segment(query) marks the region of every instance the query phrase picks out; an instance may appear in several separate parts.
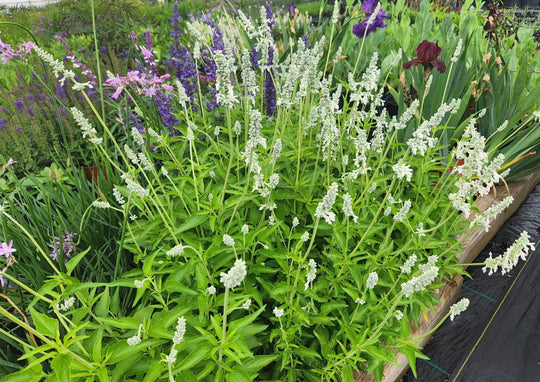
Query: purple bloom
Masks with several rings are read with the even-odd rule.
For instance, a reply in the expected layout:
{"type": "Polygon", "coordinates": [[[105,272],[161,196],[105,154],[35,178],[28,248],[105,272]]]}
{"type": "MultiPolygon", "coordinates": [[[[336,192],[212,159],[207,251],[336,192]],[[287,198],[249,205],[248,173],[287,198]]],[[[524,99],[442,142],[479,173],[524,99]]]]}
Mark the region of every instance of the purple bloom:
{"type": "Polygon", "coordinates": [[[433,67],[437,68],[440,73],[444,73],[446,69],[445,63],[441,60],[436,58],[442,53],[442,49],[438,46],[438,42],[434,43],[425,40],[421,43],[420,43],[416,50],[417,54],[417,58],[407,62],[403,63],[403,68],[408,69],[414,66],[423,65],[425,70],[429,70],[433,67]]]}
{"type": "Polygon", "coordinates": [[[60,253],[69,258],[72,256],[72,252],[76,249],[75,237],[78,235],[77,233],[64,231],[64,233],[61,240],[59,237],[54,237],[55,240],[52,245],[48,245],[54,250],[49,255],[53,260],[57,261],[60,253]]]}
{"type": "Polygon", "coordinates": [[[269,45],[268,52],[269,62],[265,71],[264,96],[266,108],[266,115],[270,116],[274,114],[276,110],[276,91],[273,77],[273,71],[271,66],[273,61],[274,51],[273,47],[269,45]]]}
{"type": "Polygon", "coordinates": [[[176,44],[178,44],[180,39],[178,38],[183,35],[182,34],[179,27],[179,21],[181,17],[179,13],[178,12],[178,0],[176,0],[174,4],[173,10],[173,14],[169,21],[169,22],[172,27],[172,31],[170,33],[174,40],[176,44]]]}
{"type": "MultiPolygon", "coordinates": [[[[12,253],[16,251],[16,249],[14,248],[12,248],[13,242],[13,240],[11,240],[8,245],[6,242],[1,243],[0,246],[0,256],[3,255],[7,258],[10,258],[12,253]]],[[[5,166],[4,169],[10,165],[10,164],[15,163],[14,160],[13,162],[6,164],[8,165],[3,165],[5,166]]],[[[11,162],[11,157],[10,160],[11,162]]]]}
{"type": "Polygon", "coordinates": [[[374,11],[376,10],[379,0],[366,0],[362,5],[362,9],[364,12],[366,18],[367,19],[363,21],[354,25],[353,26],[353,32],[358,38],[362,38],[366,37],[371,33],[375,32],[377,29],[386,27],[387,26],[382,19],[388,19],[389,15],[380,9],[376,16],[372,20],[369,24],[368,22],[372,17],[374,11]]]}
{"type": "Polygon", "coordinates": [[[295,5],[291,3],[288,8],[289,16],[291,19],[295,17],[297,13],[297,9],[295,5]]]}
{"type": "Polygon", "coordinates": [[[274,19],[274,16],[269,3],[267,1],[265,4],[266,15],[267,17],[267,25],[270,31],[271,30],[276,26],[276,23],[274,19]]]}

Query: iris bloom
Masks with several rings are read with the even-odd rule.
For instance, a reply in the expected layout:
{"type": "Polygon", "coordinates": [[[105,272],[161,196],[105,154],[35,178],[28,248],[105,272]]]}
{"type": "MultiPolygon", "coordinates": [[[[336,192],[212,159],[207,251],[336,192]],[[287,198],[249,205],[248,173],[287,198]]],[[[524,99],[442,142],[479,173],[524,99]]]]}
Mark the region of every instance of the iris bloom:
{"type": "Polygon", "coordinates": [[[388,14],[383,11],[380,8],[379,11],[370,24],[368,22],[372,16],[376,9],[378,4],[379,0],[367,0],[363,2],[361,9],[365,12],[364,13],[366,20],[354,25],[353,28],[353,32],[358,38],[362,38],[367,37],[370,33],[374,32],[379,28],[383,28],[387,26],[382,19],[387,19],[389,18],[388,14]]]}
{"type": "Polygon", "coordinates": [[[421,43],[420,43],[416,50],[417,54],[417,58],[403,64],[403,69],[408,69],[413,66],[417,66],[420,64],[424,65],[425,70],[429,70],[433,67],[437,68],[440,73],[444,73],[446,69],[445,63],[441,60],[436,58],[441,54],[442,50],[438,45],[438,42],[434,43],[425,40],[421,43]]]}

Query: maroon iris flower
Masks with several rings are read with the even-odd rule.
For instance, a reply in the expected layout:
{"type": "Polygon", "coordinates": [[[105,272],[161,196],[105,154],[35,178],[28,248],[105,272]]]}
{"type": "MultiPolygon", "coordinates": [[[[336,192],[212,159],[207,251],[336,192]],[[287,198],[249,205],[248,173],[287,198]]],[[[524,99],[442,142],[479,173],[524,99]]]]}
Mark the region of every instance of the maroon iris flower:
{"type": "Polygon", "coordinates": [[[408,62],[403,63],[403,68],[408,69],[413,66],[417,66],[421,64],[424,66],[425,70],[429,70],[434,66],[440,73],[444,73],[446,69],[445,63],[441,60],[436,58],[442,53],[442,49],[438,46],[438,42],[434,43],[425,40],[421,43],[420,43],[416,50],[418,57],[408,62]]]}

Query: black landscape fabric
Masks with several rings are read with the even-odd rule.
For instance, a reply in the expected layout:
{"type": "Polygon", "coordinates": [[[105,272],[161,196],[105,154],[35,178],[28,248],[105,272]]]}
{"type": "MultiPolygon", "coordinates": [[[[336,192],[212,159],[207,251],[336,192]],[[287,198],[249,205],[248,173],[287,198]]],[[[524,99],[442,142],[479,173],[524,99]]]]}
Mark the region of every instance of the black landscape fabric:
{"type": "MultiPolygon", "coordinates": [[[[414,378],[413,374],[409,369],[402,382],[540,382],[540,248],[534,252],[529,254],[528,262],[520,261],[517,267],[505,275],[497,274],[490,276],[482,272],[481,267],[471,267],[467,269],[472,279],[465,277],[461,294],[470,300],[469,308],[453,321],[448,320],[438,329],[430,343],[425,347],[424,352],[430,359],[429,361],[417,360],[418,378],[414,378]]],[[[532,242],[537,243],[540,237],[540,184],[533,191],[526,200],[476,259],[476,263],[481,262],[492,252],[494,257],[502,253],[526,230],[530,235],[532,242]]]]}

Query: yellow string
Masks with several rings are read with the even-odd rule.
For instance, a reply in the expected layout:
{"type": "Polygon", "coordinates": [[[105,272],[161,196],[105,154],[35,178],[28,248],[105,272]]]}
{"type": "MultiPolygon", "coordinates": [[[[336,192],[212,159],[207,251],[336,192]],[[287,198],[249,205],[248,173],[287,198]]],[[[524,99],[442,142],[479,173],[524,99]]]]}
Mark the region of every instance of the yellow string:
{"type": "Polygon", "coordinates": [[[504,297],[497,308],[493,315],[484,329],[481,335],[471,350],[452,381],[452,382],[456,382],[457,379],[460,374],[479,344],[496,315],[499,311],[508,296],[514,285],[517,281],[531,258],[533,254],[531,254],[527,259],[517,276],[504,296],[504,297]]]}

